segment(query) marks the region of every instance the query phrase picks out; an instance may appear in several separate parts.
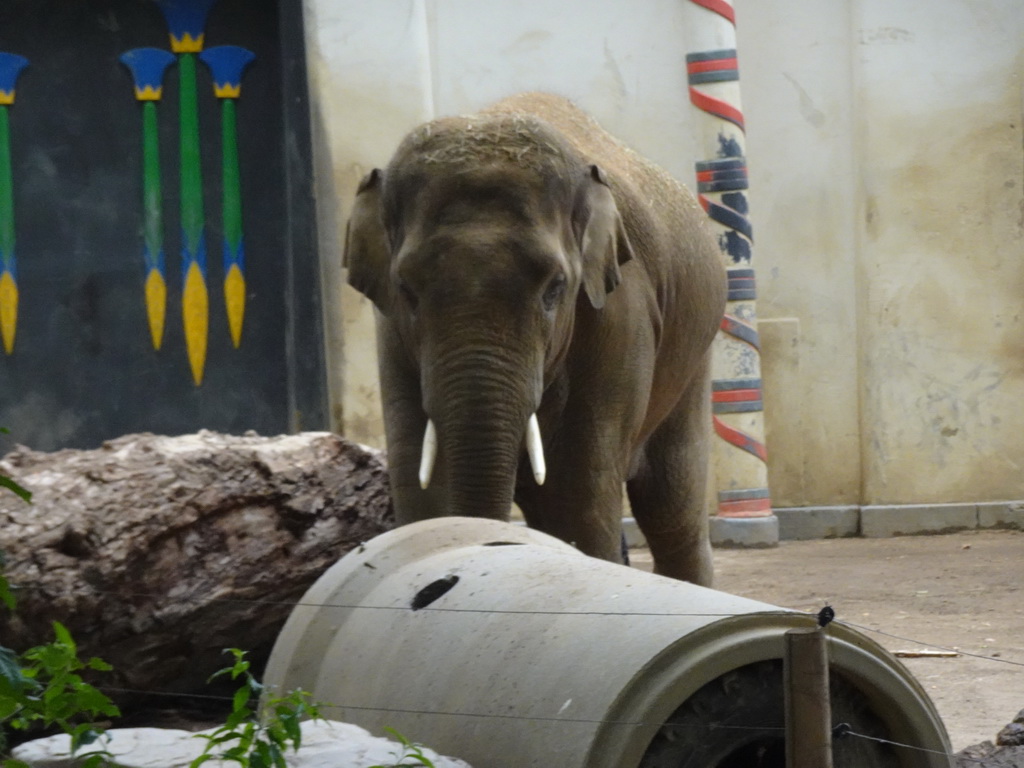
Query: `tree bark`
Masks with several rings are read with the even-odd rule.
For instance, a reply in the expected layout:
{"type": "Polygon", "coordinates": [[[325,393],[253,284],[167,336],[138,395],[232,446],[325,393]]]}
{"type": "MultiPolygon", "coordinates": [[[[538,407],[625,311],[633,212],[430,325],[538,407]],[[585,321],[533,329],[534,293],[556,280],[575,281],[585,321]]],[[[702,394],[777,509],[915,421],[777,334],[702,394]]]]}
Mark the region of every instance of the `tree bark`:
{"type": "Polygon", "coordinates": [[[257,665],[264,661],[291,607],[319,575],[350,549],[391,527],[393,516],[384,461],[381,453],[323,432],[266,438],[251,434],[235,437],[205,432],[177,437],[137,434],[110,441],[97,450],[39,453],[20,447],[0,460],[0,469],[35,494],[31,504],[0,488],[0,549],[6,554],[6,573],[19,602],[14,617],[0,606],[0,644],[21,651],[52,638],[50,621],[65,623],[77,640],[81,657],[98,656],[114,665],[114,672],[103,676],[105,686],[139,691],[202,692],[211,673],[228,664],[223,648],[244,648],[257,665]]]}

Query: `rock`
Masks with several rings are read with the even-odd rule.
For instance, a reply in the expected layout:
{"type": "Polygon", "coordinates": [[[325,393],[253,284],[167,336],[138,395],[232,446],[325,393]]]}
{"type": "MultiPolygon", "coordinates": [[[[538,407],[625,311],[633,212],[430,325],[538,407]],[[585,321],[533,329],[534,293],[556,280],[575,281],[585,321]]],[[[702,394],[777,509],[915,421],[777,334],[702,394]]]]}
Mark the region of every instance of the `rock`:
{"type": "Polygon", "coordinates": [[[988,741],[968,747],[957,754],[957,768],[1024,768],[1024,710],[1021,710],[1010,724],[1000,730],[995,743],[988,741]]]}
{"type": "Polygon", "coordinates": [[[997,734],[996,740],[996,744],[1000,746],[1024,746],[1024,724],[1015,722],[1007,725],[997,734]]]}
{"type": "Polygon", "coordinates": [[[1018,747],[1003,747],[997,746],[990,741],[985,741],[980,744],[968,747],[955,755],[957,768],[1024,768],[1024,748],[1018,747]]]}
{"type": "MultiPolygon", "coordinates": [[[[301,749],[286,755],[287,764],[293,768],[369,768],[376,765],[394,766],[403,755],[403,744],[374,736],[358,726],[341,722],[320,720],[303,722],[301,726],[303,737],[301,749]]],[[[180,730],[145,728],[111,729],[106,747],[115,757],[117,764],[126,768],[188,768],[189,763],[201,753],[206,741],[198,737],[213,730],[196,733],[180,730]]],[[[59,735],[26,743],[13,750],[13,757],[25,762],[34,768],[73,768],[81,763],[81,757],[71,758],[68,753],[70,742],[68,735],[59,735]]],[[[466,763],[458,759],[439,755],[430,749],[422,748],[423,753],[438,768],[472,768],[466,763]]],[[[203,764],[212,768],[228,768],[237,762],[213,760],[203,764]]]]}
{"type": "Polygon", "coordinates": [[[1024,710],[1020,710],[1013,721],[1003,728],[997,735],[996,740],[996,744],[1002,746],[1024,746],[1024,710]]]}
{"type": "MultiPolygon", "coordinates": [[[[229,662],[222,649],[232,646],[247,650],[256,670],[268,654],[294,603],[321,574],[349,550],[391,527],[393,518],[384,460],[379,452],[322,432],[273,437],[229,436],[205,431],[177,437],[137,434],[110,440],[97,450],[64,450],[46,454],[20,447],[0,460],[1,469],[35,494],[31,505],[11,493],[0,493],[0,549],[6,553],[6,576],[18,589],[18,613],[11,619],[0,613],[2,644],[18,651],[52,640],[51,621],[61,621],[78,641],[80,657],[99,656],[115,667],[101,682],[106,688],[145,692],[210,693],[205,680],[229,662]]],[[[111,694],[124,706],[128,694],[111,694]]]]}
{"type": "MultiPolygon", "coordinates": [[[[374,736],[362,728],[355,725],[333,721],[303,722],[303,745],[294,759],[289,758],[289,764],[298,768],[366,768],[373,765],[390,766],[398,762],[405,753],[402,744],[388,739],[374,736]]],[[[427,748],[422,748],[423,753],[438,768],[470,768],[469,764],[456,758],[442,756],[427,748]]]]}
{"type": "MultiPolygon", "coordinates": [[[[122,765],[129,765],[125,760],[132,759],[130,765],[142,768],[158,768],[174,766],[187,766],[202,750],[204,743],[194,738],[195,734],[185,730],[150,728],[128,728],[107,730],[108,739],[98,744],[116,756],[122,765]]],[[[73,768],[81,763],[82,757],[70,757],[70,739],[65,733],[24,743],[12,751],[12,756],[27,763],[34,768],[73,768]]],[[[86,756],[91,747],[79,751],[86,756]]],[[[212,761],[206,765],[213,765],[212,761]]]]}

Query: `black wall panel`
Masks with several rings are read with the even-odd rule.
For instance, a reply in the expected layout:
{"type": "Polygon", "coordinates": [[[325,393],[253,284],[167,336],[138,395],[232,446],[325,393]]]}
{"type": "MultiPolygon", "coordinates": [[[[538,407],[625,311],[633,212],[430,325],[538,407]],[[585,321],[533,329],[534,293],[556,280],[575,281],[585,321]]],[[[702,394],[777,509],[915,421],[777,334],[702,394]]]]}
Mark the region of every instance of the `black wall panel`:
{"type": "Polygon", "coordinates": [[[246,269],[245,318],[239,347],[232,344],[225,307],[222,258],[221,101],[215,97],[209,69],[199,62],[197,78],[209,312],[206,358],[199,385],[190,368],[182,319],[182,241],[179,139],[179,65],[168,67],[157,107],[167,294],[165,327],[159,351],[151,339],[145,302],[142,103],[135,98],[131,73],[118,59],[126,50],[147,46],[170,50],[167,21],[153,0],[1,0],[0,5],[0,50],[29,60],[17,80],[15,101],[7,109],[18,303],[15,343],[9,354],[0,345],[0,424],[12,432],[0,441],[0,453],[15,441],[40,450],[95,446],[105,439],[135,431],[177,434],[205,428],[235,433],[251,429],[267,434],[326,426],[326,397],[310,165],[308,114],[300,3],[271,0],[215,0],[206,20],[204,46],[238,45],[256,54],[242,79],[241,97],[235,100],[246,269]]]}

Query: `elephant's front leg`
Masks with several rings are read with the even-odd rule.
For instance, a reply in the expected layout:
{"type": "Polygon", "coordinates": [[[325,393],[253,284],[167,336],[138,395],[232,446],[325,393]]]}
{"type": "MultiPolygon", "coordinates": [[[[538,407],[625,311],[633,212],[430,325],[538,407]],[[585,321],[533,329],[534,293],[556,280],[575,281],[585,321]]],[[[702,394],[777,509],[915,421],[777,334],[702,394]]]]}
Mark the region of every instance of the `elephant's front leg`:
{"type": "Polygon", "coordinates": [[[713,569],[705,498],[707,465],[710,439],[708,426],[711,420],[709,386],[698,377],[667,419],[658,426],[645,445],[637,473],[627,484],[633,514],[650,547],[656,573],[710,587],[712,583],[713,569]]]}
{"type": "Polygon", "coordinates": [[[561,444],[558,438],[547,446],[547,480],[543,486],[536,486],[527,470],[524,477],[525,460],[520,467],[520,478],[516,499],[529,526],[554,536],[573,545],[585,554],[617,563],[623,562],[622,539],[623,471],[618,449],[602,450],[596,448],[606,440],[578,434],[571,436],[562,435],[570,444],[561,444]]]}

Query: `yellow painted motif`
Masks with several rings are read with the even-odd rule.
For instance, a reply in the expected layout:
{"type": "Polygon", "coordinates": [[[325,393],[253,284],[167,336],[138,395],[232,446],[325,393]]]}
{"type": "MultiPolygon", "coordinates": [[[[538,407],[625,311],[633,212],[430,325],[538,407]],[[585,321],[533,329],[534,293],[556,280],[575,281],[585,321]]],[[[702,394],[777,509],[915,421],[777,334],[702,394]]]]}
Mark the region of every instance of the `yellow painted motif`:
{"type": "Polygon", "coordinates": [[[219,98],[237,98],[240,96],[241,88],[240,82],[239,84],[224,83],[224,84],[215,83],[214,86],[215,96],[219,98]]]}
{"type": "Polygon", "coordinates": [[[15,100],[15,90],[5,91],[7,90],[0,89],[0,105],[10,105],[14,104],[15,100]]]}
{"type": "Polygon", "coordinates": [[[190,33],[186,32],[180,39],[171,34],[171,50],[175,53],[196,53],[203,50],[204,36],[201,32],[197,37],[193,38],[190,33]]]}
{"type": "Polygon", "coordinates": [[[11,354],[14,348],[18,303],[18,288],[10,272],[4,271],[0,276],[0,331],[2,335],[4,347],[7,354],[11,354]]]}
{"type": "Polygon", "coordinates": [[[195,385],[199,386],[202,382],[204,372],[207,349],[208,329],[208,293],[204,278],[197,264],[192,262],[187,272],[182,296],[183,318],[187,351],[195,385]]]}
{"type": "Polygon", "coordinates": [[[233,344],[236,349],[240,347],[245,305],[245,279],[237,264],[233,264],[226,275],[224,283],[224,294],[230,331],[233,344]]]}
{"type": "Polygon", "coordinates": [[[145,290],[147,313],[154,350],[160,350],[164,331],[165,321],[167,290],[165,280],[158,270],[154,269],[149,272],[145,285],[145,290]]]}
{"type": "Polygon", "coordinates": [[[135,95],[137,100],[144,101],[159,101],[162,96],[162,88],[149,85],[140,88],[136,85],[135,90],[135,95]]]}

